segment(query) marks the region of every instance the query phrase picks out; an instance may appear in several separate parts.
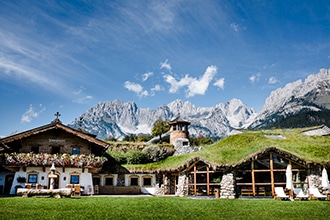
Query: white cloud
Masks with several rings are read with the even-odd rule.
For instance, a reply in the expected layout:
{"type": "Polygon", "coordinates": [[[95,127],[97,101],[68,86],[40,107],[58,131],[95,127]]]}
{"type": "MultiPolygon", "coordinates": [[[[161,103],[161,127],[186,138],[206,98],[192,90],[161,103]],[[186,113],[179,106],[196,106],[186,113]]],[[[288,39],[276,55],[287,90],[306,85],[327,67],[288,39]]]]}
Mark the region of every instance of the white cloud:
{"type": "Polygon", "coordinates": [[[17,80],[24,80],[24,82],[29,81],[33,83],[37,84],[46,88],[53,88],[56,83],[51,80],[45,76],[44,76],[37,70],[32,69],[26,66],[18,64],[18,62],[12,61],[2,56],[1,58],[0,56],[0,69],[2,69],[4,74],[11,78],[15,78],[17,80]]]}
{"type": "Polygon", "coordinates": [[[76,91],[73,91],[74,96],[75,95],[79,95],[82,91],[82,89],[80,89],[76,91]]]}
{"type": "Polygon", "coordinates": [[[179,81],[176,81],[176,80],[173,76],[169,75],[165,75],[164,78],[166,82],[170,84],[170,87],[169,92],[172,93],[176,93],[181,87],[189,85],[192,82],[193,78],[192,78],[187,75],[179,81]]]}
{"type": "Polygon", "coordinates": [[[188,89],[189,89],[188,92],[187,97],[192,97],[197,94],[200,95],[204,95],[208,88],[209,84],[212,80],[214,76],[217,72],[217,67],[215,66],[209,66],[201,78],[197,80],[193,80],[192,83],[189,84],[188,89]]]}
{"type": "Polygon", "coordinates": [[[87,103],[89,99],[90,100],[94,98],[93,97],[89,95],[73,100],[74,103],[83,104],[87,103]]]}
{"type": "Polygon", "coordinates": [[[73,91],[74,96],[75,95],[77,95],[81,94],[82,91],[86,89],[82,86],[80,86],[79,90],[75,91],[73,91]]]}
{"type": "Polygon", "coordinates": [[[28,123],[32,121],[34,119],[32,118],[37,118],[40,114],[46,110],[47,109],[40,104],[39,107],[42,108],[38,111],[37,112],[35,108],[34,108],[32,104],[30,104],[29,108],[25,111],[21,117],[21,123],[28,123]]]}
{"type": "Polygon", "coordinates": [[[217,80],[213,85],[218,87],[223,90],[224,90],[224,88],[225,78],[221,78],[217,80]]]}
{"type": "Polygon", "coordinates": [[[191,77],[188,75],[186,75],[178,81],[172,76],[170,75],[165,75],[164,78],[166,82],[170,84],[170,87],[169,92],[171,93],[175,93],[182,87],[187,86],[188,88],[186,92],[186,96],[188,97],[192,97],[196,95],[204,95],[207,90],[208,87],[214,76],[217,72],[217,67],[215,66],[209,66],[206,70],[205,72],[199,79],[191,77]]]}
{"type": "Polygon", "coordinates": [[[160,69],[164,69],[163,68],[169,71],[170,73],[172,69],[172,68],[170,64],[168,63],[168,59],[167,59],[162,63],[160,63],[160,69]]]}
{"type": "Polygon", "coordinates": [[[261,73],[257,73],[257,74],[250,76],[249,79],[251,83],[254,83],[259,81],[261,77],[261,73]]]}
{"type": "Polygon", "coordinates": [[[143,82],[147,80],[149,77],[153,75],[153,72],[146,72],[148,73],[144,73],[142,76],[142,80],[143,82]]]}
{"type": "Polygon", "coordinates": [[[274,84],[278,82],[280,82],[274,77],[270,77],[268,81],[268,84],[274,84]]]}
{"type": "Polygon", "coordinates": [[[151,91],[161,91],[165,89],[160,85],[158,84],[156,85],[152,88],[151,87],[151,91]]]}
{"type": "Polygon", "coordinates": [[[246,30],[246,27],[242,26],[241,25],[234,22],[230,24],[230,28],[234,30],[236,32],[242,31],[246,30]]]}
{"type": "Polygon", "coordinates": [[[160,85],[159,84],[155,85],[152,89],[151,87],[150,92],[151,90],[150,95],[153,96],[156,94],[154,93],[158,91],[162,91],[165,89],[160,85]]]}
{"type": "Polygon", "coordinates": [[[231,23],[230,26],[230,28],[237,32],[239,31],[239,25],[236,23],[231,23]]]}
{"type": "Polygon", "coordinates": [[[146,96],[150,95],[148,93],[148,91],[142,89],[144,88],[139,84],[132,82],[127,81],[124,83],[124,87],[128,90],[133,92],[137,94],[136,95],[140,97],[146,96]]]}

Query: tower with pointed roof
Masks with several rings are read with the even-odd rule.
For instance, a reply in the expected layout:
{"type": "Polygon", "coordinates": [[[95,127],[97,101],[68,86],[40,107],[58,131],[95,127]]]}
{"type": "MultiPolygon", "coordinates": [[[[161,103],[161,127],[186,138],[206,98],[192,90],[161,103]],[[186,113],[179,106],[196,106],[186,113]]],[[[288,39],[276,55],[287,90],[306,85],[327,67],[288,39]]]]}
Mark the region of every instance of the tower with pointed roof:
{"type": "Polygon", "coordinates": [[[170,130],[170,144],[172,144],[176,146],[176,142],[178,142],[179,141],[183,146],[188,145],[189,145],[189,134],[188,127],[190,124],[190,122],[183,120],[180,116],[180,114],[178,114],[178,116],[170,121],[169,120],[170,130]]]}

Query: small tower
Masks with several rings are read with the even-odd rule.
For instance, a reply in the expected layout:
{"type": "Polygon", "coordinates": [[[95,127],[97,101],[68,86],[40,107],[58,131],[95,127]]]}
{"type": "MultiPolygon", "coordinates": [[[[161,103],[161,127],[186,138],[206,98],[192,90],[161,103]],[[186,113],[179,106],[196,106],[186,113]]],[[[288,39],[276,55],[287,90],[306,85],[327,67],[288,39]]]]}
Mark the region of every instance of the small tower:
{"type": "Polygon", "coordinates": [[[179,144],[182,146],[189,146],[189,136],[188,127],[190,124],[190,122],[182,120],[180,117],[180,114],[175,118],[170,121],[169,120],[170,130],[170,144],[173,144],[175,147],[178,143],[179,144]]]}

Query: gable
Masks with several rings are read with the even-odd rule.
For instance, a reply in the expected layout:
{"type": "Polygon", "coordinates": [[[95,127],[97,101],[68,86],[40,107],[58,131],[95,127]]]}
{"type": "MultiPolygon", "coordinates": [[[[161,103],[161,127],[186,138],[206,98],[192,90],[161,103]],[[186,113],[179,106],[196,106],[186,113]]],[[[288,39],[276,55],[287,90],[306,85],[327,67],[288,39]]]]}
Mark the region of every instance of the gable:
{"type": "Polygon", "coordinates": [[[280,167],[284,169],[287,165],[288,161],[289,161],[298,166],[303,167],[307,167],[308,163],[308,162],[292,154],[281,149],[279,149],[275,147],[269,147],[250,156],[250,157],[246,158],[235,165],[233,167],[240,169],[244,169],[247,167],[245,166],[250,167],[251,162],[255,160],[255,165],[256,167],[260,167],[260,169],[270,169],[269,165],[270,155],[273,155],[274,165],[275,163],[279,166],[283,166],[284,167],[280,167]],[[280,160],[283,164],[279,163],[276,159],[280,160]]]}
{"type": "Polygon", "coordinates": [[[3,146],[7,146],[6,152],[21,152],[28,153],[34,151],[39,151],[35,153],[67,153],[71,155],[73,148],[79,148],[82,154],[91,154],[100,155],[107,149],[108,145],[106,142],[96,139],[95,137],[85,133],[82,131],[76,130],[61,124],[62,123],[53,123],[20,133],[1,139],[0,141],[3,146]]]}

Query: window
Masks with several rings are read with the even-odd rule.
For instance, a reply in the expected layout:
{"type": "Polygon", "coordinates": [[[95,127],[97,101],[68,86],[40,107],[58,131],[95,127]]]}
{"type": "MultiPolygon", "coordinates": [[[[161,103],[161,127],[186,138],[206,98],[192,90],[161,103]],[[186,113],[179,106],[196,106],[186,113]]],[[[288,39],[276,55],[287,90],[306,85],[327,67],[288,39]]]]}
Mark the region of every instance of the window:
{"type": "Polygon", "coordinates": [[[138,178],[136,177],[132,177],[131,180],[131,186],[138,186],[138,178]]]}
{"type": "Polygon", "coordinates": [[[146,177],[144,178],[143,179],[143,186],[151,186],[151,177],[146,177]]]}
{"type": "Polygon", "coordinates": [[[93,179],[93,185],[100,185],[100,177],[93,177],[92,181],[93,179]]]}
{"type": "Polygon", "coordinates": [[[80,154],[80,148],[78,147],[73,147],[72,150],[72,154],[80,154]]]}
{"type": "Polygon", "coordinates": [[[112,186],[113,184],[113,178],[111,177],[106,177],[105,180],[105,185],[112,186]]]}
{"type": "Polygon", "coordinates": [[[71,175],[70,182],[70,184],[79,184],[79,175],[71,175]]]}
{"type": "Polygon", "coordinates": [[[37,174],[29,174],[28,177],[28,183],[37,183],[37,174]]]}
{"type": "Polygon", "coordinates": [[[39,148],[40,147],[36,146],[31,148],[31,152],[35,153],[35,154],[39,153],[39,148]]]}
{"type": "Polygon", "coordinates": [[[51,154],[59,154],[60,152],[60,147],[58,146],[52,146],[51,150],[52,148],[51,154]]]}

